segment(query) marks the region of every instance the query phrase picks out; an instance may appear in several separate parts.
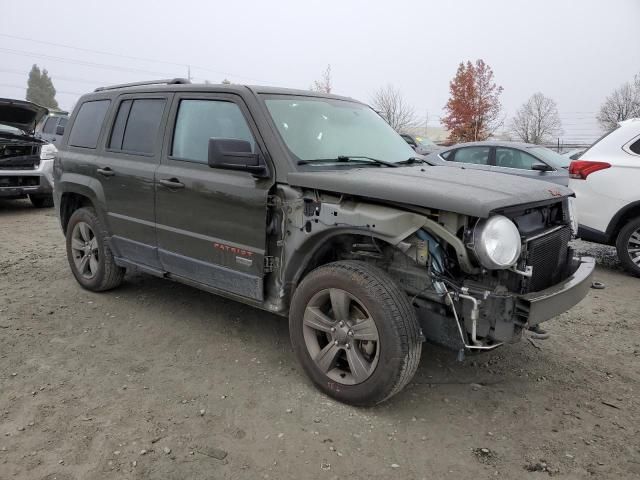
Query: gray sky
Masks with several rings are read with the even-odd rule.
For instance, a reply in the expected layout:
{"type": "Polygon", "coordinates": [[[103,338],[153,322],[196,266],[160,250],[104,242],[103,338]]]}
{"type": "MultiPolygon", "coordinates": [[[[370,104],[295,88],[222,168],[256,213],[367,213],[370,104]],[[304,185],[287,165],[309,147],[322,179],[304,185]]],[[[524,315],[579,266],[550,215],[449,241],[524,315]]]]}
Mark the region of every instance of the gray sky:
{"type": "Polygon", "coordinates": [[[605,95],[640,71],[640,0],[484,0],[428,1],[334,0],[208,1],[74,0],[59,1],[31,0],[27,2],[5,1],[0,19],[0,97],[24,98],[27,72],[34,62],[50,71],[62,108],[69,108],[80,94],[101,85],[145,79],[187,75],[187,63],[196,81],[209,80],[216,83],[228,77],[232,82],[306,88],[331,64],[335,92],[369,102],[373,91],[387,83],[395,84],[422,117],[428,111],[431,125],[436,125],[449,95],[448,85],[460,61],[483,59],[493,68],[497,82],[505,88],[502,98],[505,114],[509,116],[532,94],[539,90],[557,101],[565,131],[565,140],[592,139],[599,134],[593,118],[605,95]],[[118,56],[60,47],[31,40],[62,44],[84,49],[112,53],[118,56]],[[161,61],[133,60],[124,56],[161,61]]]}

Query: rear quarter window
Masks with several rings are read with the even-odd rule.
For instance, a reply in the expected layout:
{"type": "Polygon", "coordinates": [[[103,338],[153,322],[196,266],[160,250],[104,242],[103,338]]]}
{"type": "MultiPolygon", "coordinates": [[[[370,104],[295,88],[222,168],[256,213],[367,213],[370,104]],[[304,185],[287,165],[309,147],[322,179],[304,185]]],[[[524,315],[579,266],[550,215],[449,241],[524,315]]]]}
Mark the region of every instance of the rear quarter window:
{"type": "Polygon", "coordinates": [[[634,153],[638,155],[640,155],[640,139],[637,140],[629,146],[629,150],[634,153]]]}
{"type": "Polygon", "coordinates": [[[96,149],[99,135],[111,100],[97,100],[85,102],[81,105],[72,127],[69,137],[68,145],[72,146],[96,149]]]}

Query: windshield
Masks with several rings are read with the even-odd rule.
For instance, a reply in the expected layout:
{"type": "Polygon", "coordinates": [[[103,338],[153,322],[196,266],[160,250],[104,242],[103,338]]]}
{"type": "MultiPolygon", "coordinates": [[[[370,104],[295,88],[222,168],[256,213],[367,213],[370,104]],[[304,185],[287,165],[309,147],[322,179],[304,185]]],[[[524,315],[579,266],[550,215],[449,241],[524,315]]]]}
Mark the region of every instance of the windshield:
{"type": "Polygon", "coordinates": [[[377,113],[367,106],[354,102],[326,98],[304,97],[285,95],[272,95],[265,99],[268,110],[285,144],[298,161],[309,162],[336,159],[340,157],[369,157],[392,163],[404,161],[416,155],[413,150],[398,133],[393,130],[377,113]]]}
{"type": "Polygon", "coordinates": [[[422,146],[429,147],[437,145],[432,141],[429,139],[425,137],[416,136],[415,139],[418,144],[422,146]]]}
{"type": "Polygon", "coordinates": [[[528,149],[532,154],[554,167],[561,168],[567,168],[571,162],[571,158],[561,155],[545,147],[533,147],[528,149]]]}

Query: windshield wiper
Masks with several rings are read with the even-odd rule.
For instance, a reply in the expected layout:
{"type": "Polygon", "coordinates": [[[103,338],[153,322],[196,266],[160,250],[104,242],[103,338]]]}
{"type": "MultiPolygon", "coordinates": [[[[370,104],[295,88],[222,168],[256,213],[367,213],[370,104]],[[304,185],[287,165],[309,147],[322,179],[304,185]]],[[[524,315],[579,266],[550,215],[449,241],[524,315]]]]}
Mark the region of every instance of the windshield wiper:
{"type": "Polygon", "coordinates": [[[398,164],[409,164],[409,165],[417,163],[425,164],[429,163],[427,162],[423,158],[415,157],[411,157],[406,160],[398,162],[398,164]]]}
{"type": "Polygon", "coordinates": [[[300,165],[316,163],[338,162],[342,163],[357,162],[361,163],[364,162],[372,162],[379,165],[396,168],[398,165],[394,163],[366,156],[352,156],[340,155],[335,158],[321,159],[305,160],[301,160],[297,162],[300,165]]]}

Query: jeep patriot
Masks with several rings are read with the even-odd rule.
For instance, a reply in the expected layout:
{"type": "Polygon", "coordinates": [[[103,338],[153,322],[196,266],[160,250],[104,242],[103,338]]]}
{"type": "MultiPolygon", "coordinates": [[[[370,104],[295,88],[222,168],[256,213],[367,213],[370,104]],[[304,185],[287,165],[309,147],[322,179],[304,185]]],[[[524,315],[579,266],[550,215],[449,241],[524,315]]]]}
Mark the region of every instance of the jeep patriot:
{"type": "Polygon", "coordinates": [[[577,230],[572,193],[565,187],[515,176],[426,164],[373,109],[353,99],[306,91],[235,85],[198,85],[179,79],[100,88],[77,101],[54,163],[54,201],[65,237],[70,270],[83,288],[100,292],[119,286],[128,268],[177,281],[287,317],[293,350],[307,375],[320,390],[345,403],[365,406],[380,403],[402,389],[417,371],[424,339],[461,351],[487,351],[521,339],[525,331],[569,309],[587,295],[595,265],[592,258],[577,258],[568,243],[577,230]]]}

